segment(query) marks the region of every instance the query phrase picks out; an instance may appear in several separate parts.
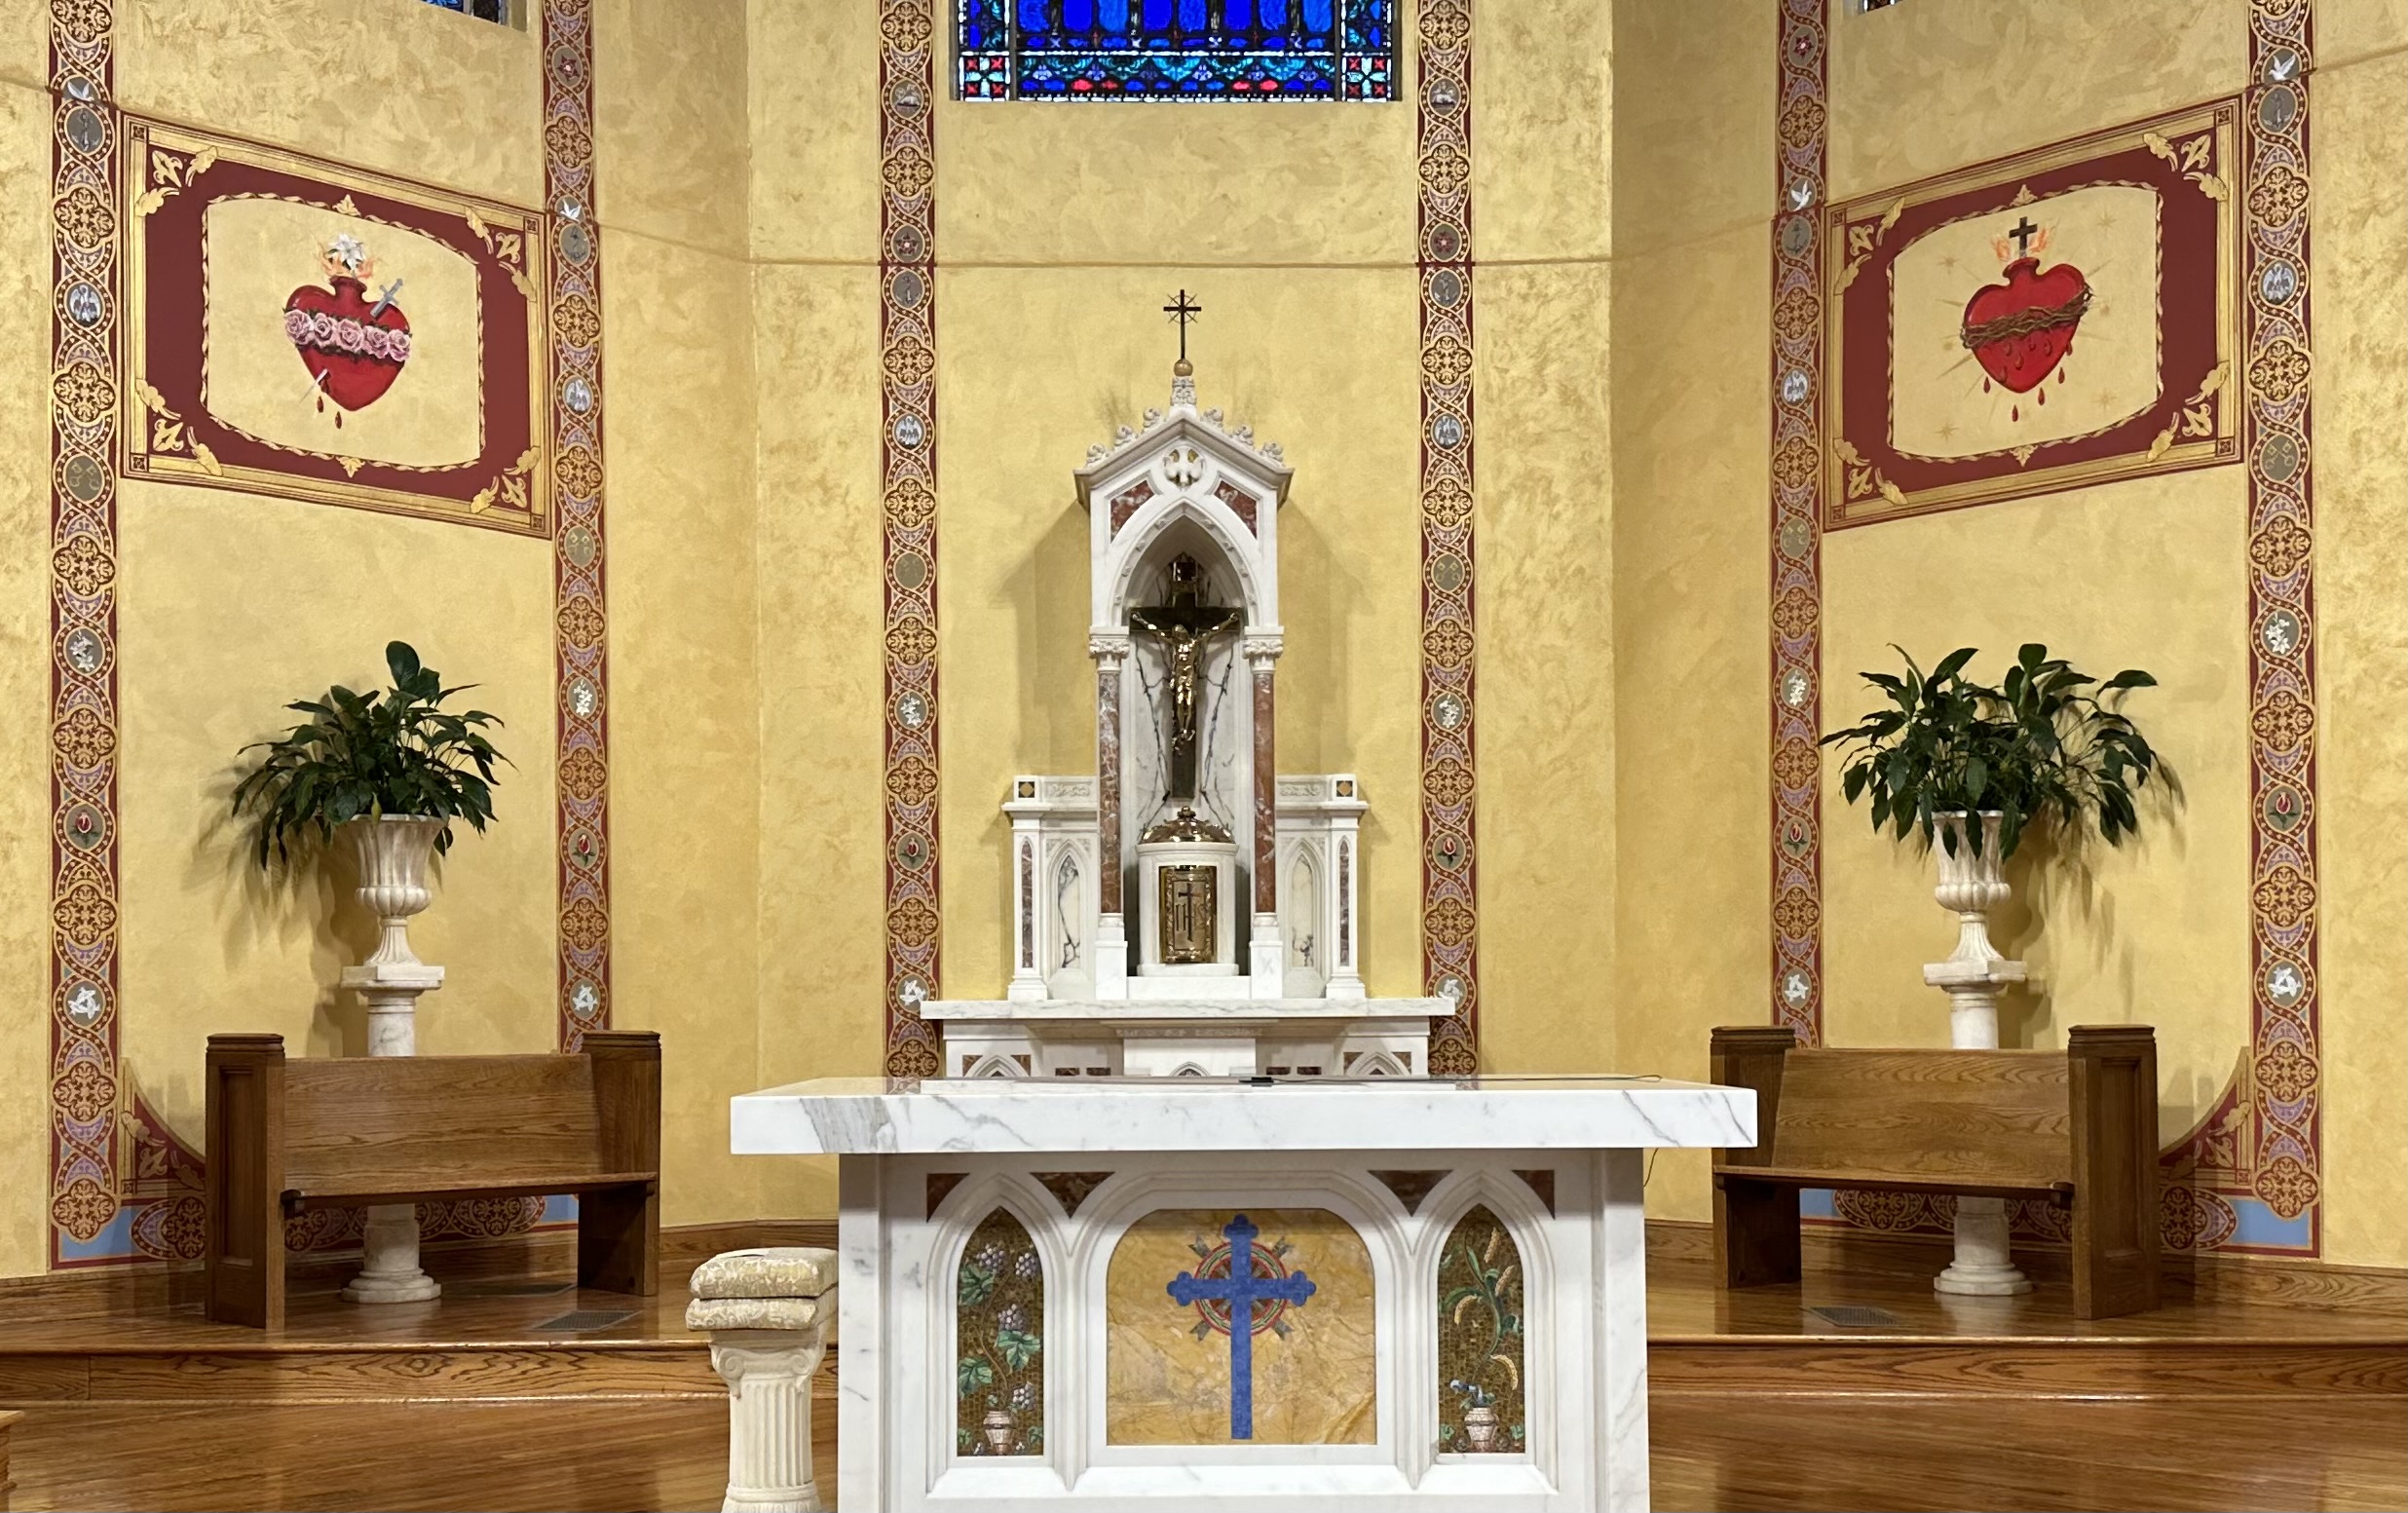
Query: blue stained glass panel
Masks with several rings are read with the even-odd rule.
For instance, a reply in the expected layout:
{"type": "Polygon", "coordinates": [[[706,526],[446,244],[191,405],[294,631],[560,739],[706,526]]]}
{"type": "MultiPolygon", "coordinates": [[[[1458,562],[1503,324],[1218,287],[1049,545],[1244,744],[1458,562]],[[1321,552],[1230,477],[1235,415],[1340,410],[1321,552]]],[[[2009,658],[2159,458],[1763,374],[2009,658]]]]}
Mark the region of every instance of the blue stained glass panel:
{"type": "Polygon", "coordinates": [[[1383,100],[1393,98],[1392,0],[956,0],[959,10],[957,95],[965,99],[1301,99],[1383,100]]]}

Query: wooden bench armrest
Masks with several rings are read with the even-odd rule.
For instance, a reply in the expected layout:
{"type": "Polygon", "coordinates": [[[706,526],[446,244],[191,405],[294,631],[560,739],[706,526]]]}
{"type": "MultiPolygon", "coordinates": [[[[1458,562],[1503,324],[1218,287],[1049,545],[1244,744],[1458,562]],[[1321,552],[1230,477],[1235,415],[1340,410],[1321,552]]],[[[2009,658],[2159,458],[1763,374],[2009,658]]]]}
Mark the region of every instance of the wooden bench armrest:
{"type": "Polygon", "coordinates": [[[288,1215],[324,1208],[498,1197],[562,1194],[628,1188],[658,1189],[657,1171],[604,1173],[533,1173],[457,1186],[415,1184],[401,1178],[389,1187],[366,1183],[349,1183],[340,1191],[287,1189],[282,1195],[283,1208],[288,1215]]]}
{"type": "Polygon", "coordinates": [[[1846,1170],[1716,1164],[1712,1178],[1717,1189],[1732,1181],[1785,1188],[1928,1192],[1957,1195],[2042,1198],[2059,1207],[2070,1207],[2076,1191],[2072,1183],[2035,1184],[1846,1170]]]}

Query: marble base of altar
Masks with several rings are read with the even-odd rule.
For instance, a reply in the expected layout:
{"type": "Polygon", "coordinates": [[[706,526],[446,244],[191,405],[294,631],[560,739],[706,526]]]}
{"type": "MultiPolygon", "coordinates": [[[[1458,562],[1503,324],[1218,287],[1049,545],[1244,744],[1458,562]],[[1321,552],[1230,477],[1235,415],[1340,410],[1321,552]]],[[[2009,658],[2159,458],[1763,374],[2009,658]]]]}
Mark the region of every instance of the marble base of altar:
{"type": "Polygon", "coordinates": [[[1736,1088],[1608,1078],[1248,1082],[1244,1080],[829,1080],[795,1084],[732,1100],[733,1150],[749,1154],[836,1154],[840,1159],[839,1507],[1032,1513],[1068,1504],[1271,1513],[1377,1509],[1639,1510],[1648,1506],[1643,1208],[1644,1152],[1655,1147],[1747,1147],[1755,1137],[1753,1095],[1736,1088]]]}
{"type": "Polygon", "coordinates": [[[1129,985],[1147,993],[1118,1001],[929,1001],[922,1005],[922,1017],[943,1029],[945,1070],[954,1077],[1415,1077],[1426,1072],[1430,1020],[1452,1011],[1449,1001],[1438,998],[1250,1000],[1240,997],[1152,997],[1155,988],[1195,992],[1195,979],[1138,978],[1129,985]]]}

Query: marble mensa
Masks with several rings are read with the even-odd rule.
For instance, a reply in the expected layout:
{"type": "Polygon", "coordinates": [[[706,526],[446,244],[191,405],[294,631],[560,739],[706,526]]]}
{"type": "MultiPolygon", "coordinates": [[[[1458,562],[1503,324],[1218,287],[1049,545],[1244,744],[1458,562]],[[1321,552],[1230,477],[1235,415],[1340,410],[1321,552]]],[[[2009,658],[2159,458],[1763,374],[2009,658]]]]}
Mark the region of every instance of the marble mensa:
{"type": "Polygon", "coordinates": [[[1174,1510],[1644,1509],[1648,1501],[1642,1184],[1647,1150],[1752,1145],[1756,1111],[1748,1090],[1636,1078],[826,1080],[798,1083],[733,1099],[733,1149],[739,1154],[836,1154],[840,1168],[839,1504],[847,1509],[1039,1510],[1072,1504],[1174,1510]]]}

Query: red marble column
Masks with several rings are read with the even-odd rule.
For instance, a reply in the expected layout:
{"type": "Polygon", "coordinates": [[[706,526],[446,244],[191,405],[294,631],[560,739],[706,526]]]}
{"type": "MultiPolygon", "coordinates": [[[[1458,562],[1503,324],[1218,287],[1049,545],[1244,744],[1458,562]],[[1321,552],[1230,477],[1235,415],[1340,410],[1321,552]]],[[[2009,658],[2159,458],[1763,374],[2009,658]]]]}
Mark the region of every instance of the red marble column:
{"type": "Polygon", "coordinates": [[[1122,912],[1120,704],[1121,683],[1121,656],[1110,653],[1097,655],[1097,776],[1100,912],[1109,915],[1122,912]]]}
{"type": "Polygon", "coordinates": [[[1268,914],[1276,911],[1276,769],[1274,743],[1274,662],[1268,658],[1253,659],[1254,721],[1254,913],[1268,914]]]}

